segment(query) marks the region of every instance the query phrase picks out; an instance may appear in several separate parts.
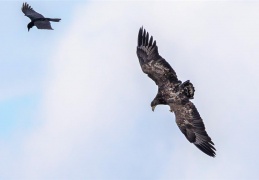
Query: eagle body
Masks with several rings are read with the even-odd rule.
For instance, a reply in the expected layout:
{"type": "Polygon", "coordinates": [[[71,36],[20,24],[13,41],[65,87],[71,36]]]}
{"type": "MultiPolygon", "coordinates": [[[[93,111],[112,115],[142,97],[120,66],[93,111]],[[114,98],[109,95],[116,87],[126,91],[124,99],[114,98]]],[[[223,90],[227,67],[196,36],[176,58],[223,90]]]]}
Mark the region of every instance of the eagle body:
{"type": "Polygon", "coordinates": [[[140,28],[138,36],[137,54],[142,71],[146,74],[155,82],[158,87],[158,91],[156,96],[152,102],[151,101],[151,105],[153,112],[157,105],[169,105],[171,113],[174,112],[176,119],[176,123],[181,131],[185,136],[189,142],[194,144],[198,148],[206,154],[210,156],[215,157],[216,154],[214,144],[211,139],[206,132],[204,124],[202,119],[198,111],[195,106],[190,100],[194,98],[194,94],[195,90],[193,84],[188,80],[182,83],[182,81],[178,80],[176,73],[167,61],[159,55],[157,46],[155,41],[153,41],[153,36],[149,37],[149,33],[142,28],[140,28]]]}

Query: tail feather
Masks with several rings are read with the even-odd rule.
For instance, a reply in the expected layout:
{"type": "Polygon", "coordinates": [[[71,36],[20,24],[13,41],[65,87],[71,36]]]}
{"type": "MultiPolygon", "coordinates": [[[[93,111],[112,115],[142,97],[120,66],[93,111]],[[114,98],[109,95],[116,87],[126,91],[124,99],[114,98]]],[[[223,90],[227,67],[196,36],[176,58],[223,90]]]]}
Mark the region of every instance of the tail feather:
{"type": "Polygon", "coordinates": [[[184,89],[184,92],[186,96],[190,99],[193,99],[194,97],[195,88],[194,87],[192,83],[188,80],[186,81],[181,85],[184,89]]]}
{"type": "Polygon", "coordinates": [[[58,22],[62,19],[59,18],[48,18],[49,21],[58,22]]]}

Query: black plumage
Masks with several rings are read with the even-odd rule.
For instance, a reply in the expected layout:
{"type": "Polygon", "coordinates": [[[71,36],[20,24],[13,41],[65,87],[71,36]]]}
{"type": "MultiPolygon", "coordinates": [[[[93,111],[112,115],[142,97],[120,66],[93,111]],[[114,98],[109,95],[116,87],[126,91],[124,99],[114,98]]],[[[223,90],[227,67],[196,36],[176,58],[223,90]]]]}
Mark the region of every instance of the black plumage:
{"type": "Polygon", "coordinates": [[[142,28],[140,28],[138,36],[137,55],[139,59],[139,62],[144,73],[146,73],[158,86],[158,92],[155,98],[151,103],[152,110],[154,111],[156,105],[162,104],[170,106],[170,111],[175,113],[176,119],[176,123],[189,142],[193,143],[195,146],[205,153],[210,156],[215,157],[216,154],[214,144],[211,139],[206,132],[204,124],[202,119],[198,111],[195,106],[189,99],[193,99],[195,90],[193,84],[189,80],[182,83],[177,77],[175,72],[166,60],[161,57],[158,52],[158,48],[152,36],[150,38],[148,32],[142,28]]]}
{"type": "Polygon", "coordinates": [[[62,19],[58,18],[46,18],[42,15],[33,10],[33,8],[25,2],[22,7],[21,9],[24,14],[31,19],[31,22],[27,25],[28,31],[34,26],[35,26],[39,29],[44,29],[53,30],[51,26],[50,21],[57,22],[58,22],[62,19]]]}

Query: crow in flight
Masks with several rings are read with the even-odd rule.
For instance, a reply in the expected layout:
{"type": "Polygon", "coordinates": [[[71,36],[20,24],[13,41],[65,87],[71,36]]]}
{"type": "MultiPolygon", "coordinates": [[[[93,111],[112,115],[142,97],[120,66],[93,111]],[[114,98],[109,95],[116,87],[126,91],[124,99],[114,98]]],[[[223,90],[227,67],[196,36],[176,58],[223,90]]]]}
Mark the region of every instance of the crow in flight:
{"type": "Polygon", "coordinates": [[[198,148],[206,154],[210,156],[215,157],[216,154],[214,144],[211,139],[206,132],[204,124],[202,119],[198,111],[195,106],[189,99],[193,99],[195,90],[193,84],[189,80],[182,83],[177,77],[175,72],[166,60],[161,57],[158,52],[158,48],[155,41],[153,41],[153,36],[149,37],[149,33],[144,30],[142,26],[139,31],[138,37],[137,54],[142,71],[148,75],[155,82],[158,87],[158,92],[155,98],[151,103],[152,110],[154,111],[156,105],[170,105],[170,111],[175,113],[176,119],[176,123],[181,131],[185,136],[189,142],[194,144],[198,148]]]}
{"type": "Polygon", "coordinates": [[[58,22],[62,19],[56,18],[46,18],[42,15],[33,10],[33,8],[25,2],[22,7],[21,9],[24,14],[31,19],[31,22],[27,25],[28,31],[34,26],[35,26],[39,29],[44,29],[53,30],[51,26],[50,21],[57,22],[58,22]]]}

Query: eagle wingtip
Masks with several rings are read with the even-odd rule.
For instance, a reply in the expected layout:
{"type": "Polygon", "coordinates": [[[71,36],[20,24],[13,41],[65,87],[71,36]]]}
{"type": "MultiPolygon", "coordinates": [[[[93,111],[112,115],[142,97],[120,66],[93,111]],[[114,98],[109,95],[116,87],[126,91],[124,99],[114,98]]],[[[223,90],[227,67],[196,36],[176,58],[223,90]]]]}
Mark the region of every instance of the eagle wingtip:
{"type": "Polygon", "coordinates": [[[213,157],[214,159],[216,156],[216,150],[214,146],[212,146],[208,141],[207,143],[199,144],[194,144],[196,147],[209,156],[213,157]]]}
{"type": "Polygon", "coordinates": [[[138,46],[139,48],[142,44],[142,39],[143,31],[143,27],[144,26],[140,27],[138,37],[138,46]]]}

